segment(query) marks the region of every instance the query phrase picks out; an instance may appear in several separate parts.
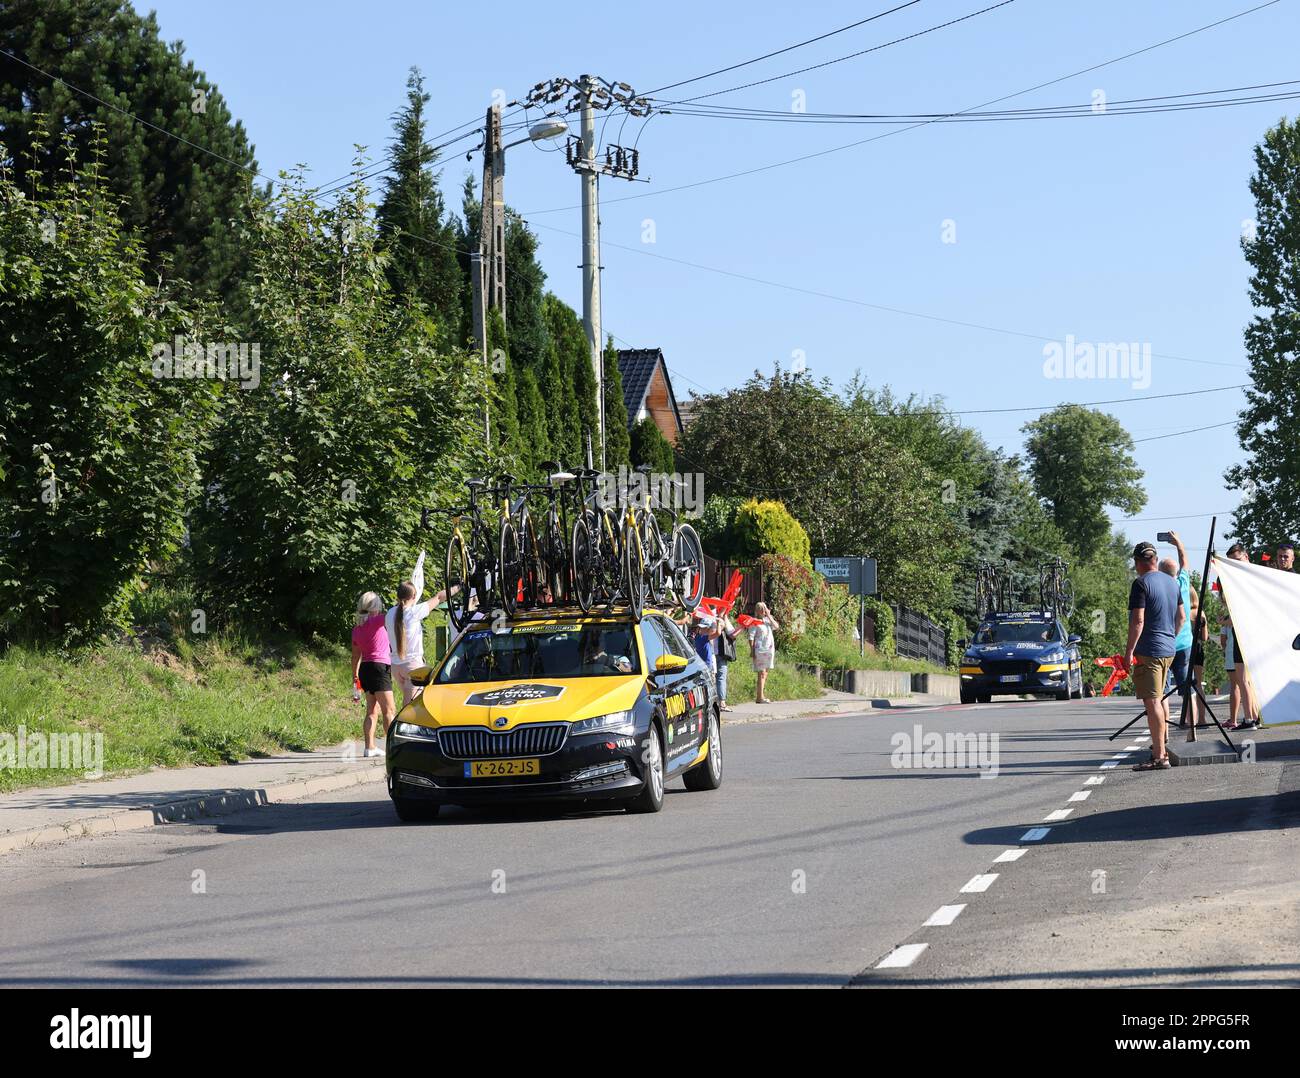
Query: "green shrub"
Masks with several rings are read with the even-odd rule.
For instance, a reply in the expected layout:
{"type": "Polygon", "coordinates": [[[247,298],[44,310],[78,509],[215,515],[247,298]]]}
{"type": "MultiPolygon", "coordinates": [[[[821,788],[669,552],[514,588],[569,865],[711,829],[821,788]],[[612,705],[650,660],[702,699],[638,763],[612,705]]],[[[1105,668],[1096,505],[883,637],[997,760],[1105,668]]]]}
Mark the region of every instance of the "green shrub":
{"type": "Polygon", "coordinates": [[[768,554],[783,555],[803,565],[810,565],[810,544],[807,532],[795,517],[779,501],[750,499],[742,504],[736,512],[733,528],[737,556],[755,558],[768,554]]]}

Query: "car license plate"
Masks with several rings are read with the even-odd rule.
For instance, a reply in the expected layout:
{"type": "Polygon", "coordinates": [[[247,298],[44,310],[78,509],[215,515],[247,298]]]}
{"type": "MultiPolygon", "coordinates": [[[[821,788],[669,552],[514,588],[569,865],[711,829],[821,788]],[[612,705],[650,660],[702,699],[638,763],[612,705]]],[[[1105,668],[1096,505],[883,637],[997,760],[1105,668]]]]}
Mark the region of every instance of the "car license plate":
{"type": "Polygon", "coordinates": [[[466,762],[464,776],[468,778],[486,778],[532,776],[540,774],[540,760],[536,758],[522,759],[484,760],[466,762]]]}
{"type": "Polygon", "coordinates": [[[1000,682],[1005,683],[1014,683],[1022,680],[1022,675],[1002,675],[999,679],[1000,682]]]}

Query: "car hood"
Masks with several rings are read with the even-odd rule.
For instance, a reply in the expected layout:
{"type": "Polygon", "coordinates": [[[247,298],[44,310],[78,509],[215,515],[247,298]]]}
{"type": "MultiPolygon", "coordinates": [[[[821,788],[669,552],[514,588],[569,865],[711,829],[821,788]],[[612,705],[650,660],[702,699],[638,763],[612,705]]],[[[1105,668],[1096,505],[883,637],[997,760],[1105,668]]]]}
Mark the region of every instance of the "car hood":
{"type": "Polygon", "coordinates": [[[1012,659],[1035,660],[1049,653],[1060,650],[1069,651],[1069,645],[1058,642],[1031,642],[1018,642],[975,645],[967,650],[964,657],[971,660],[992,659],[1012,659]]]}
{"type": "Polygon", "coordinates": [[[507,731],[523,724],[562,721],[576,721],[633,707],[646,680],[642,675],[556,679],[542,678],[440,685],[432,684],[400,714],[401,720],[433,727],[477,726],[500,732],[507,731]]]}

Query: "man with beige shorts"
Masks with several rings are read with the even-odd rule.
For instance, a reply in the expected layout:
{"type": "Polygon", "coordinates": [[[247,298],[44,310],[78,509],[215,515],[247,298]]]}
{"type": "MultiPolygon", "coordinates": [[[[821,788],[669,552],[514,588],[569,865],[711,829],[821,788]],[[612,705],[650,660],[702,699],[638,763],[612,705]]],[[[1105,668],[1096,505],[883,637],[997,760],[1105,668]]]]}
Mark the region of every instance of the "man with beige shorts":
{"type": "Polygon", "coordinates": [[[1157,571],[1157,552],[1151,543],[1143,541],[1135,546],[1133,556],[1137,578],[1131,586],[1129,604],[1129,628],[1125,660],[1132,677],[1135,695],[1143,702],[1152,739],[1151,759],[1135,767],[1136,772],[1167,769],[1171,766],[1166,751],[1166,729],[1169,716],[1167,703],[1164,698],[1165,685],[1176,652],[1175,639],[1186,617],[1179,585],[1173,577],[1157,571]]]}

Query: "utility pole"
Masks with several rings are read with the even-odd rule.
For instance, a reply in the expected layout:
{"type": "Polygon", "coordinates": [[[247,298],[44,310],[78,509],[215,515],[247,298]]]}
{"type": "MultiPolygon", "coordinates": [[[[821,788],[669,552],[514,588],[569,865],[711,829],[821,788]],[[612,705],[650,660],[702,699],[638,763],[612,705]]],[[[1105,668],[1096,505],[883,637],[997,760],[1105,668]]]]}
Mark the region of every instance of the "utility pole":
{"type": "Polygon", "coordinates": [[[597,160],[595,112],[621,106],[632,117],[648,117],[653,109],[650,100],[636,95],[628,84],[610,82],[591,75],[584,75],[577,79],[557,78],[536,85],[523,101],[527,108],[557,103],[570,94],[565,111],[581,113],[581,135],[566,144],[566,161],[581,177],[583,302],[583,318],[597,389],[599,456],[601,471],[606,469],[606,431],[604,365],[604,343],[602,339],[600,278],[598,178],[602,174],[629,180],[634,180],[640,167],[637,150],[611,144],[606,149],[603,163],[597,160]]]}
{"type": "Polygon", "coordinates": [[[590,76],[582,76],[579,89],[582,99],[581,126],[581,167],[577,166],[582,183],[583,299],[583,318],[590,349],[597,389],[598,439],[600,450],[600,471],[606,470],[606,436],[604,368],[601,316],[600,283],[598,176],[596,165],[595,109],[593,103],[596,81],[590,76]]]}
{"type": "MultiPolygon", "coordinates": [[[[491,370],[492,359],[489,354],[486,323],[488,310],[495,308],[500,311],[503,322],[505,318],[504,184],[504,150],[501,143],[501,106],[495,104],[487,109],[484,129],[483,172],[480,193],[481,200],[479,250],[470,254],[474,331],[475,343],[486,367],[491,370]]],[[[490,446],[490,410],[485,401],[483,417],[486,444],[490,446]]]]}
{"type": "Polygon", "coordinates": [[[494,104],[487,111],[485,130],[483,183],[481,193],[481,241],[484,245],[486,268],[486,307],[499,310],[504,321],[506,314],[505,258],[504,152],[501,140],[501,105],[494,104]]]}

